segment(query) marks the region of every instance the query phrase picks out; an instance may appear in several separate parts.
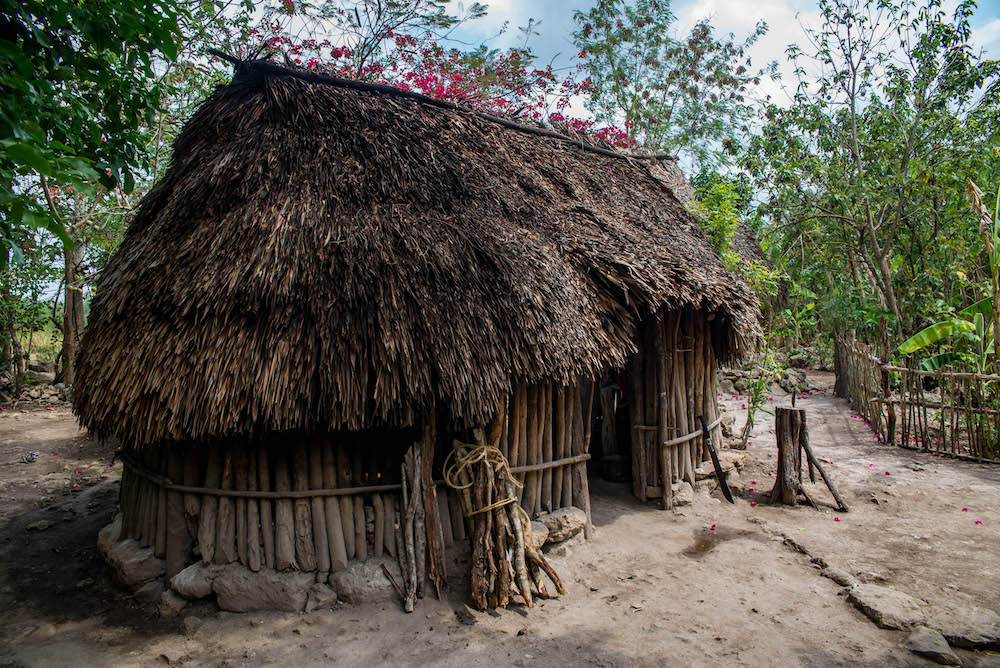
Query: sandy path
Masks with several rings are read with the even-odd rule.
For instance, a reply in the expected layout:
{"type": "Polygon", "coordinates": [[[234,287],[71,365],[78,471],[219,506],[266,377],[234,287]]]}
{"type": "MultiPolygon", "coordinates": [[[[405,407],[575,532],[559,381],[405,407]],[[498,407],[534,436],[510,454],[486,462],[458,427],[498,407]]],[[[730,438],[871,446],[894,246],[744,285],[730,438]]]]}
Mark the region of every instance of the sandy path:
{"type": "MultiPolygon", "coordinates": [[[[843,589],[821,575],[809,558],[785,544],[780,535],[791,535],[811,552],[864,580],[886,584],[934,603],[955,602],[1000,607],[1000,558],[995,554],[1000,521],[990,502],[1000,488],[1000,470],[878,446],[843,401],[815,395],[801,400],[809,412],[812,442],[852,506],[851,512],[749,505],[762,494],[749,493],[733,506],[699,492],[693,505],[669,514],[633,501],[623,486],[593,481],[596,539],[551,559],[567,584],[567,594],[528,611],[518,606],[493,614],[469,611],[459,586],[443,601],[425,599],[411,616],[392,606],[350,606],[311,615],[217,613],[208,604],[192,605],[184,612],[199,621],[157,620],[114,589],[93,557],[93,533],[109,518],[117,466],[101,473],[82,494],[52,492],[44,507],[12,514],[1,508],[0,625],[0,665],[148,665],[162,657],[190,666],[470,664],[488,661],[497,666],[534,664],[732,666],[930,665],[899,648],[903,633],[880,630],[845,602],[843,589]],[[83,518],[44,530],[26,531],[26,525],[69,504],[83,518]],[[78,549],[54,554],[40,545],[80,542],[78,549]],[[48,586],[55,560],[67,572],[58,585],[48,586]],[[94,583],[80,589],[69,583],[88,573],[94,583]],[[73,526],[84,536],[66,536],[73,526]]],[[[766,492],[771,487],[774,456],[770,419],[763,420],[753,441],[742,481],[766,492]]],[[[0,419],[0,457],[31,445],[33,416],[14,421],[0,419]]],[[[68,413],[50,421],[72,426],[68,413]]],[[[10,483],[19,490],[31,482],[26,479],[10,483]]],[[[5,493],[16,500],[21,494],[8,486],[5,493]]],[[[830,499],[819,487],[814,497],[830,499]]]]}

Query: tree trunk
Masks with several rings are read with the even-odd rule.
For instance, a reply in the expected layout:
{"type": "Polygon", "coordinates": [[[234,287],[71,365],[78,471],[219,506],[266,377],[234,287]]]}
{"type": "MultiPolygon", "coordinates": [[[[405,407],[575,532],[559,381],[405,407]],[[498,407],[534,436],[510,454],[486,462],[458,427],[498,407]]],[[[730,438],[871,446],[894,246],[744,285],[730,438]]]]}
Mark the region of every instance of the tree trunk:
{"type": "Polygon", "coordinates": [[[82,287],[77,283],[76,278],[79,269],[83,262],[85,246],[82,242],[78,241],[73,250],[64,249],[64,277],[65,289],[63,323],[63,339],[62,354],[63,366],[62,381],[69,386],[75,382],[75,355],[85,325],[82,287]]]}
{"type": "Polygon", "coordinates": [[[784,407],[775,407],[775,430],[778,450],[777,473],[775,484],[770,494],[770,503],[783,503],[789,505],[796,505],[799,486],[796,472],[801,435],[804,428],[804,410],[784,407]]]}

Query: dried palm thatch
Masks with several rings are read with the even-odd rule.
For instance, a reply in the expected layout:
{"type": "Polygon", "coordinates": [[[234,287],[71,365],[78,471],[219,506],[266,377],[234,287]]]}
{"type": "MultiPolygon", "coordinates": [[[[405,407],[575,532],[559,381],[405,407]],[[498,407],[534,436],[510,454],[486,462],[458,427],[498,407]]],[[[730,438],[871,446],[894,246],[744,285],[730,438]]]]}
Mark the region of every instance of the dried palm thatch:
{"type": "Polygon", "coordinates": [[[638,320],[661,307],[692,306],[712,313],[712,340],[719,357],[742,356],[760,335],[754,303],[744,284],[727,272],[693,218],[643,163],[589,152],[571,143],[517,131],[462,110],[444,109],[398,95],[351,90],[319,76],[260,63],[244,63],[229,86],[220,87],[194,115],[175,142],[173,164],[145,200],[102,279],[79,356],[74,408],[84,425],[100,436],[117,436],[132,447],[165,440],[197,441],[226,436],[411,424],[432,404],[458,427],[485,423],[515,380],[564,380],[622,365],[634,349],[638,320]]]}

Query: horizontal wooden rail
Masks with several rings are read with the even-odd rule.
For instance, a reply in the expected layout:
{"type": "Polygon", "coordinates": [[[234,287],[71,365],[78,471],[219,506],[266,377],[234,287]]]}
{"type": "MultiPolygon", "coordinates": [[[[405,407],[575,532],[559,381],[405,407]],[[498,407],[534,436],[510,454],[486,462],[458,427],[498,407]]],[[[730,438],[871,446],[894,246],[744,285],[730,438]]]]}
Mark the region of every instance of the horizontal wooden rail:
{"type": "MultiPolygon", "coordinates": [[[[138,464],[128,455],[119,452],[119,457],[128,466],[130,471],[170,491],[225,497],[267,499],[298,499],[303,498],[345,496],[393,491],[401,491],[401,484],[389,484],[340,488],[276,491],[242,490],[225,490],[186,485],[174,483],[170,478],[148,471],[138,464]]],[[[592,458],[588,452],[548,462],[510,468],[512,474],[531,472],[572,465],[584,462],[592,458]]],[[[444,480],[436,480],[434,485],[445,485],[444,480]]]]}
{"type": "MultiPolygon", "coordinates": [[[[703,429],[700,429],[683,436],[662,443],[662,447],[670,447],[684,443],[694,439],[704,434],[703,429]]],[[[707,426],[710,431],[720,425],[722,421],[722,416],[721,416],[707,426]]]]}

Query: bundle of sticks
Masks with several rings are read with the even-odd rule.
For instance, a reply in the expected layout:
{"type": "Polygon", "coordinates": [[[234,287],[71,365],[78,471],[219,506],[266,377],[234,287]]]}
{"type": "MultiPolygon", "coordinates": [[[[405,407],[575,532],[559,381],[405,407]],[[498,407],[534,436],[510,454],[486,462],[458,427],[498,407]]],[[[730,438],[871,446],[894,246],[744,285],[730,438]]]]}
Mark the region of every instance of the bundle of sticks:
{"type": "Polygon", "coordinates": [[[532,583],[538,597],[549,598],[542,577],[543,572],[549,577],[559,594],[565,594],[560,578],[532,542],[529,517],[517,502],[516,481],[510,471],[509,463],[495,444],[485,444],[482,430],[474,430],[474,445],[453,441],[453,448],[445,467],[445,481],[460,493],[469,528],[468,534],[471,542],[470,606],[479,610],[508,606],[512,595],[520,593],[526,606],[532,608],[532,583]]]}

